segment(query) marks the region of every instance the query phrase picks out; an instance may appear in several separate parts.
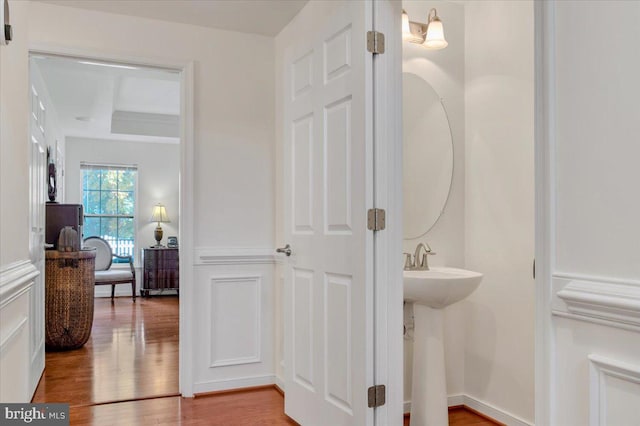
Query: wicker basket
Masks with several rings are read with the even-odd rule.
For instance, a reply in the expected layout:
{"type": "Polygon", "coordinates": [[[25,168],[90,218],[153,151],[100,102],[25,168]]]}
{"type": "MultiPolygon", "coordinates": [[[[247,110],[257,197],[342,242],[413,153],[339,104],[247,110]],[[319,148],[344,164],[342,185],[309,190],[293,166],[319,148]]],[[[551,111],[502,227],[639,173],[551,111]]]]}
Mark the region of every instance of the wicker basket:
{"type": "Polygon", "coordinates": [[[47,351],[56,351],[76,349],[82,347],[90,337],[94,311],[94,280],[95,250],[85,250],[74,252],[60,252],[56,250],[47,250],[45,254],[46,263],[45,330],[45,347],[47,351]]]}

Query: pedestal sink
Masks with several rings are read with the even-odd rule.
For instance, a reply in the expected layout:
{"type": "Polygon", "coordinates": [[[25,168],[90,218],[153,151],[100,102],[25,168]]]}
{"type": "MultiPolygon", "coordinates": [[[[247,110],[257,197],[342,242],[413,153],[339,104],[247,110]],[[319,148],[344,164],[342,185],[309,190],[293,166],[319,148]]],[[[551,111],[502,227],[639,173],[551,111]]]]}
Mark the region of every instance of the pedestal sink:
{"type": "Polygon", "coordinates": [[[414,340],[412,386],[412,397],[410,426],[440,426],[448,424],[448,414],[443,337],[443,313],[442,308],[464,299],[478,287],[482,279],[483,274],[462,269],[443,267],[434,267],[424,271],[404,271],[404,301],[414,302],[414,321],[415,325],[414,340]]]}

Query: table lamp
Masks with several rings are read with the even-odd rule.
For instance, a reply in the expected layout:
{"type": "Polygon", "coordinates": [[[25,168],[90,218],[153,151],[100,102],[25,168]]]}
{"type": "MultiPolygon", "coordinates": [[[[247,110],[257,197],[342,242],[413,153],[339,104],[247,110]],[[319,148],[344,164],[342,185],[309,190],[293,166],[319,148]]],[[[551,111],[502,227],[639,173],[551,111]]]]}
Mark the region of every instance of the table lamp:
{"type": "Polygon", "coordinates": [[[157,243],[155,247],[162,247],[161,242],[163,235],[163,230],[160,224],[163,223],[170,223],[164,204],[158,203],[153,208],[152,214],[149,220],[151,222],[157,222],[157,226],[154,232],[154,236],[157,243]]]}

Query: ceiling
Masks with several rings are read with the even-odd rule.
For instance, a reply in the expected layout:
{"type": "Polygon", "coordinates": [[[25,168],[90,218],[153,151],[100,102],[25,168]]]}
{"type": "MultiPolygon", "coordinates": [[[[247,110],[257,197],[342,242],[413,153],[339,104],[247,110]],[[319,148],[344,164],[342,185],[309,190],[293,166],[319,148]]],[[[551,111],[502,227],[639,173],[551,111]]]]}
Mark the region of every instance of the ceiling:
{"type": "Polygon", "coordinates": [[[32,56],[32,66],[35,72],[39,72],[56,111],[60,130],[68,137],[146,142],[178,143],[180,104],[180,73],[173,71],[136,67],[99,63],[68,58],[40,56],[32,56]]]}
{"type": "Polygon", "coordinates": [[[114,0],[106,1],[84,0],[38,0],[47,3],[112,13],[208,27],[241,32],[273,36],[277,35],[304,6],[308,0],[158,0],[114,0]]]}

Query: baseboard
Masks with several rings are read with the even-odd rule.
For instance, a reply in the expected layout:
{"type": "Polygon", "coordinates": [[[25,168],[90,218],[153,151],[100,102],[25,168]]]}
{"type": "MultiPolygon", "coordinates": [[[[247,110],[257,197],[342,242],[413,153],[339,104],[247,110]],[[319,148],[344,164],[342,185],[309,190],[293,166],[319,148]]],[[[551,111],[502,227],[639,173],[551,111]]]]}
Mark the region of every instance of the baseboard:
{"type": "MultiPolygon", "coordinates": [[[[448,407],[456,407],[463,406],[490,420],[500,424],[511,426],[533,426],[533,424],[525,421],[524,420],[505,411],[499,409],[491,405],[464,394],[457,395],[452,395],[448,396],[448,407]]],[[[403,407],[405,413],[410,413],[411,407],[411,401],[405,401],[403,407]]]]}
{"type": "Polygon", "coordinates": [[[275,375],[264,375],[260,376],[257,376],[229,379],[201,382],[194,383],[193,390],[193,394],[201,394],[219,391],[231,390],[276,384],[276,380],[275,375]]]}
{"type": "Polygon", "coordinates": [[[459,395],[449,395],[447,399],[448,405],[448,407],[454,407],[458,406],[465,405],[465,395],[461,394],[457,394],[459,395]]]}
{"type": "Polygon", "coordinates": [[[530,423],[522,419],[496,407],[464,394],[464,405],[480,414],[490,418],[495,421],[510,426],[533,426],[533,423],[530,423]]]}
{"type": "Polygon", "coordinates": [[[284,379],[276,375],[275,378],[275,385],[284,393],[285,390],[285,386],[284,379]]]}

